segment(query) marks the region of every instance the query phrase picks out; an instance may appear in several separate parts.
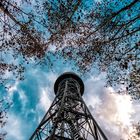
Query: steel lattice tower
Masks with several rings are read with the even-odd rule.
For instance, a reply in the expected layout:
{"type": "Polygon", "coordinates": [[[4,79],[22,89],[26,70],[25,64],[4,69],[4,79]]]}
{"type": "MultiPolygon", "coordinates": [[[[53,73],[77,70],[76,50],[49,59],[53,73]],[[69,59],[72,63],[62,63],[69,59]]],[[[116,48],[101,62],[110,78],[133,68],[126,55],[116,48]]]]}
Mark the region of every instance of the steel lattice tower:
{"type": "Polygon", "coordinates": [[[82,81],[76,74],[72,73],[65,73],[59,77],[58,78],[55,83],[54,88],[54,89],[56,96],[53,102],[48,111],[35,131],[31,137],[30,140],[107,140],[107,139],[103,132],[95,120],[92,116],[89,110],[84,102],[82,98],[82,96],[84,92],[84,85],[82,81]]]}

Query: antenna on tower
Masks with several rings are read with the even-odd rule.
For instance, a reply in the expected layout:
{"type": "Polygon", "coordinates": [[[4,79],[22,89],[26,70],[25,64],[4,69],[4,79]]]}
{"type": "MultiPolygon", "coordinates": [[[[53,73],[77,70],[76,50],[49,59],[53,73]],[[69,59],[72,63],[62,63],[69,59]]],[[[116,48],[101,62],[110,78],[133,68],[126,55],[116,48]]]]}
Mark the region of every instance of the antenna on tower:
{"type": "Polygon", "coordinates": [[[55,98],[50,107],[48,111],[31,137],[29,140],[107,140],[107,138],[95,120],[91,114],[84,101],[82,98],[82,96],[84,92],[84,84],[80,77],[74,73],[70,72],[67,72],[59,76],[54,85],[55,98]]]}

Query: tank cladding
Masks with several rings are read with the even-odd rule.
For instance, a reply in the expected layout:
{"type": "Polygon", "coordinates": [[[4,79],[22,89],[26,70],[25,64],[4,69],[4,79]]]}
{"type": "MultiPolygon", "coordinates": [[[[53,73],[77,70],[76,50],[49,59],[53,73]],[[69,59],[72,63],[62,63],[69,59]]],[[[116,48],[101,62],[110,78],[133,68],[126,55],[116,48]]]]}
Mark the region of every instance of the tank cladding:
{"type": "Polygon", "coordinates": [[[79,85],[80,87],[80,92],[82,96],[84,93],[84,84],[82,80],[79,76],[72,72],[66,72],[64,73],[58,77],[54,85],[54,93],[57,94],[58,89],[60,82],[61,84],[64,80],[68,79],[72,79],[76,81],[79,85]]]}

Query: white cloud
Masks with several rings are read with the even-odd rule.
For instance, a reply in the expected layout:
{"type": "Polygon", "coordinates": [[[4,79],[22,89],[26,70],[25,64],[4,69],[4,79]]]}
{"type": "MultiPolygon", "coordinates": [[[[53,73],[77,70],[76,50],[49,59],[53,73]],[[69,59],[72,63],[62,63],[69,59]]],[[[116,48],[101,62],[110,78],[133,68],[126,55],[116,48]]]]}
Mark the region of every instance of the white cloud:
{"type": "Polygon", "coordinates": [[[44,112],[47,111],[51,104],[51,100],[50,100],[48,95],[49,91],[48,93],[48,88],[42,88],[40,91],[40,98],[38,106],[38,108],[42,109],[44,112]]]}
{"type": "Polygon", "coordinates": [[[131,99],[130,95],[125,95],[127,94],[121,95],[115,93],[114,89],[110,87],[109,88],[105,88],[104,85],[105,84],[103,80],[100,80],[100,78],[94,78],[96,79],[90,78],[92,79],[88,79],[85,83],[85,98],[84,96],[85,101],[92,113],[94,118],[98,122],[100,127],[102,128],[109,139],[117,140],[119,139],[128,140],[128,136],[131,135],[131,134],[133,130],[132,125],[135,121],[136,116],[140,118],[140,116],[137,111],[138,111],[137,106],[140,106],[140,104],[134,104],[134,103],[131,99]]]}
{"type": "Polygon", "coordinates": [[[41,123],[39,122],[43,119],[43,115],[42,117],[39,112],[42,111],[45,113],[47,112],[51,104],[53,99],[54,99],[55,94],[54,93],[53,86],[55,81],[58,76],[54,73],[52,72],[47,74],[43,73],[39,75],[38,74],[38,79],[40,84],[39,85],[39,101],[37,105],[36,106],[36,112],[38,112],[38,123],[41,123]],[[45,81],[44,79],[45,77],[45,81]]]}
{"type": "MultiPolygon", "coordinates": [[[[47,79],[50,83],[52,86],[54,84],[56,79],[57,79],[58,76],[54,73],[50,72],[52,73],[48,73],[47,78],[47,79]]],[[[52,87],[54,86],[50,87],[50,88],[54,88],[52,87]]]]}
{"type": "Polygon", "coordinates": [[[9,88],[8,92],[10,97],[12,97],[15,90],[16,91],[17,91],[17,87],[19,83],[19,81],[14,81],[16,82],[12,85],[8,85],[9,87],[9,88]]]}
{"type": "Polygon", "coordinates": [[[20,117],[19,119],[16,115],[12,114],[9,114],[8,122],[7,123],[4,129],[5,129],[6,132],[8,132],[7,139],[8,140],[13,140],[11,139],[18,140],[23,140],[24,139],[23,134],[22,130],[21,132],[22,128],[21,130],[23,124],[21,122],[20,117]]]}

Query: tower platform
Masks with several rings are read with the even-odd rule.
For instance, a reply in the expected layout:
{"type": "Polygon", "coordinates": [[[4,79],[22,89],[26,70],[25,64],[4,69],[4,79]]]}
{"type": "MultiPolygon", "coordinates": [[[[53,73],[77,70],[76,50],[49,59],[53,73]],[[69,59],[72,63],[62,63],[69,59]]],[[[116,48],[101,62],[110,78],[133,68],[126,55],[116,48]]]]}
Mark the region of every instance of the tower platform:
{"type": "Polygon", "coordinates": [[[63,80],[71,78],[77,81],[80,86],[80,92],[82,96],[84,93],[84,84],[81,78],[76,74],[72,72],[66,72],[64,73],[58,77],[54,85],[54,89],[55,95],[57,93],[60,82],[64,81],[63,80]]]}

